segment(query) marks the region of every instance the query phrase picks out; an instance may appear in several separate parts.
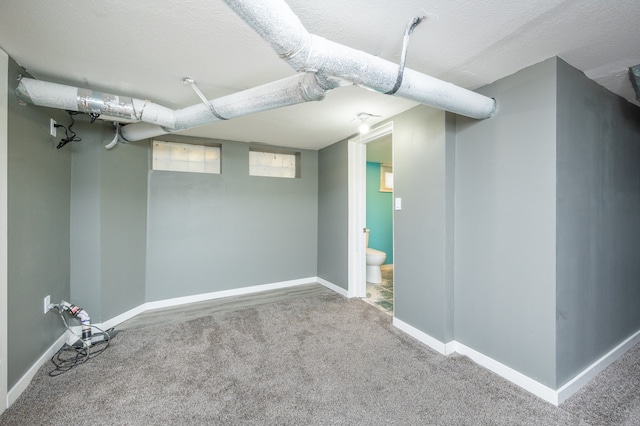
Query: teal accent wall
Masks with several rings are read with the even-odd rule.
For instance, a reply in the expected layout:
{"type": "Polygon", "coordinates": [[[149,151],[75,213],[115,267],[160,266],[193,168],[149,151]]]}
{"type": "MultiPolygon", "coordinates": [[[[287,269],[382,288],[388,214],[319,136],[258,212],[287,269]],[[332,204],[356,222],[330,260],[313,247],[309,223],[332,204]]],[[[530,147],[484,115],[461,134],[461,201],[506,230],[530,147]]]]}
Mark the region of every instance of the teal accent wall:
{"type": "Polygon", "coordinates": [[[369,247],[386,253],[386,257],[385,264],[393,264],[393,193],[389,192],[380,192],[380,163],[370,162],[366,162],[366,226],[370,230],[369,243],[369,247]]]}

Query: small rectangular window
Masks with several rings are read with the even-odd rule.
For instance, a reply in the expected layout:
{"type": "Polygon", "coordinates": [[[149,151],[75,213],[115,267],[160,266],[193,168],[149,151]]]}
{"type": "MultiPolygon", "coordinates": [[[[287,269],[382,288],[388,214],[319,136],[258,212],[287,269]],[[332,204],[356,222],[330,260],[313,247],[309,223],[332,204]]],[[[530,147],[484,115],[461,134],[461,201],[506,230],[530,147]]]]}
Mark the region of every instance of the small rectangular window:
{"type": "Polygon", "coordinates": [[[380,192],[393,192],[393,175],[392,166],[387,164],[380,164],[380,192]]]}
{"type": "Polygon", "coordinates": [[[154,140],[152,146],[152,169],[157,170],[198,173],[220,174],[221,167],[220,146],[213,146],[197,145],[173,142],[158,141],[154,140]]]}
{"type": "Polygon", "coordinates": [[[300,152],[295,152],[273,151],[250,148],[249,157],[249,174],[252,176],[276,177],[285,178],[300,178],[300,152]]]}

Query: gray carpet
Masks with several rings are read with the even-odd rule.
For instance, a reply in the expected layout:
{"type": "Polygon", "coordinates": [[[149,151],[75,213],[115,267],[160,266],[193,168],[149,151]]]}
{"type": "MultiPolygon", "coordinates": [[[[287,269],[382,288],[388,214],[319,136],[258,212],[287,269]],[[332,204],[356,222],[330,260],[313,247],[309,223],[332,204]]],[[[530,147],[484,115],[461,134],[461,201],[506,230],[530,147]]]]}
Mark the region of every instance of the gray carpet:
{"type": "Polygon", "coordinates": [[[301,298],[212,313],[202,317],[126,329],[115,337],[110,347],[100,356],[58,377],[48,377],[51,364],[44,365],[24,394],[0,418],[1,425],[65,425],[77,423],[96,425],[532,425],[640,425],[640,346],[634,348],[559,408],[554,407],[477,365],[464,356],[442,356],[394,328],[389,315],[360,300],[350,300],[332,293],[312,298],[301,298]]]}

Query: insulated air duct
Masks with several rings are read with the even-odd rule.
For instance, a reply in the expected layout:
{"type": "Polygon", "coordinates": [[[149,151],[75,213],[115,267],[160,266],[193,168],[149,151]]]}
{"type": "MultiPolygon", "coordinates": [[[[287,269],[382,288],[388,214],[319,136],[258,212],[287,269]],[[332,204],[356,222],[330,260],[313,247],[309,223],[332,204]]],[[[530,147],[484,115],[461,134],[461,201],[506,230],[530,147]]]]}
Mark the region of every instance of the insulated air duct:
{"type": "Polygon", "coordinates": [[[36,105],[97,114],[104,120],[131,123],[121,127],[121,137],[127,141],[136,141],[219,121],[306,102],[322,100],[328,91],[345,84],[354,84],[383,93],[389,93],[440,109],[477,119],[490,118],[496,107],[495,100],[490,98],[410,69],[399,69],[398,65],[367,53],[310,34],[284,0],[224,0],[228,5],[271,45],[273,49],[297,71],[304,72],[294,76],[178,110],[173,110],[146,100],[109,94],[26,78],[20,80],[16,93],[19,99],[36,105]]]}
{"type": "MultiPolygon", "coordinates": [[[[367,53],[333,42],[309,33],[295,14],[283,0],[224,0],[228,5],[267,42],[271,44],[276,53],[297,71],[317,72],[324,75],[337,77],[384,94],[394,88],[398,72],[398,65],[367,53]]],[[[479,94],[410,69],[405,69],[402,83],[394,95],[416,101],[423,104],[478,119],[490,118],[495,110],[495,100],[479,94]]]]}
{"type": "Polygon", "coordinates": [[[232,94],[209,101],[209,105],[201,103],[174,112],[175,120],[174,127],[167,129],[150,122],[133,124],[123,126],[121,130],[122,137],[128,141],[136,141],[219,121],[283,107],[311,101],[319,101],[324,99],[326,93],[339,85],[339,80],[332,78],[327,78],[311,73],[302,73],[287,78],[232,94]],[[216,114],[211,113],[214,109],[216,114]]]}
{"type": "Polygon", "coordinates": [[[57,108],[88,113],[101,114],[101,118],[117,121],[121,119],[127,122],[137,122],[121,127],[121,137],[127,141],[136,141],[207,124],[218,121],[305,102],[322,100],[326,93],[340,84],[339,80],[310,73],[302,73],[290,77],[209,101],[209,106],[202,103],[179,110],[172,110],[149,101],[109,94],[27,78],[21,78],[15,93],[20,100],[40,106],[57,108]],[[216,115],[211,114],[212,109],[216,111],[216,115]]]}
{"type": "Polygon", "coordinates": [[[20,100],[40,106],[55,108],[88,113],[99,114],[115,121],[121,119],[126,122],[139,121],[143,115],[147,121],[154,122],[161,126],[170,128],[174,126],[175,119],[172,110],[150,102],[128,97],[102,93],[96,91],[22,77],[19,82],[15,92],[20,100]]]}

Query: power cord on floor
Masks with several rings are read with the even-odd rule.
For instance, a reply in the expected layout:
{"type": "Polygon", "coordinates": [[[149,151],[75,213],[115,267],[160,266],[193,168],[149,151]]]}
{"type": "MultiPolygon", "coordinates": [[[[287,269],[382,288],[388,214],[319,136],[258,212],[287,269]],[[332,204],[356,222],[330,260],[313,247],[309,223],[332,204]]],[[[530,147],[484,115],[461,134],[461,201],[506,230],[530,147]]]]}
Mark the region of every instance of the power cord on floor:
{"type": "Polygon", "coordinates": [[[71,346],[66,344],[51,358],[52,362],[55,366],[55,368],[49,372],[49,376],[54,377],[64,373],[90,359],[94,358],[104,352],[108,348],[110,339],[106,337],[106,339],[89,347],[79,346],[71,346]]]}
{"type": "Polygon", "coordinates": [[[81,364],[88,360],[96,357],[102,353],[109,347],[110,341],[117,332],[112,328],[105,331],[91,324],[91,328],[101,332],[92,336],[91,345],[86,345],[80,337],[76,335],[68,324],[61,310],[58,310],[62,320],[67,329],[78,338],[78,341],[72,345],[65,344],[51,359],[52,363],[54,364],[55,368],[49,372],[49,376],[54,377],[64,373],[81,364]]]}

